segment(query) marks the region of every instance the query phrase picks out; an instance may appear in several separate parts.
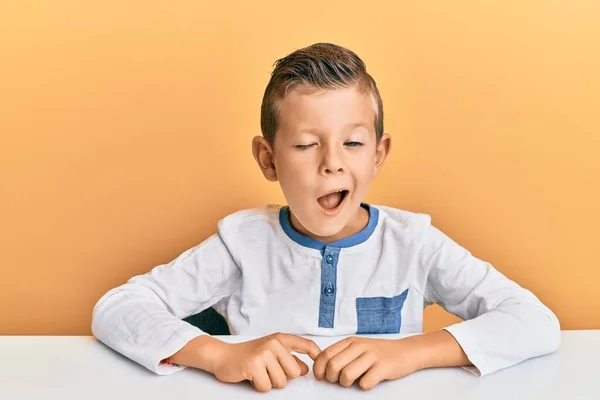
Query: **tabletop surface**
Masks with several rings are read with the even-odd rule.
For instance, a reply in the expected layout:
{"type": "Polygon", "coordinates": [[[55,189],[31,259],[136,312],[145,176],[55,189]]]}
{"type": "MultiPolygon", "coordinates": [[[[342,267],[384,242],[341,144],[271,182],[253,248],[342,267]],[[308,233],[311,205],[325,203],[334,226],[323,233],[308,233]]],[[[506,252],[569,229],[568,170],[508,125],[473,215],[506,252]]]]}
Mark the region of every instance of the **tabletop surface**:
{"type": "MultiPolygon", "coordinates": [[[[310,399],[341,396],[345,399],[357,398],[398,399],[438,399],[600,399],[600,330],[583,331],[563,331],[560,350],[553,354],[529,360],[510,368],[480,378],[460,368],[446,368],[423,370],[403,379],[386,382],[367,392],[356,386],[349,388],[314,379],[312,373],[289,382],[286,388],[279,390],[275,389],[265,394],[255,392],[248,383],[226,384],[219,382],[210,374],[190,368],[168,376],[158,376],[115,352],[89,336],[0,336],[0,399],[93,399],[126,398],[150,400],[177,399],[251,398],[310,399]]],[[[343,337],[310,337],[325,348],[343,337]]],[[[241,336],[221,336],[220,339],[230,342],[246,341],[254,338],[241,336]]],[[[401,335],[382,335],[376,337],[395,338],[401,335]]],[[[311,364],[307,356],[301,356],[303,360],[311,364]]]]}

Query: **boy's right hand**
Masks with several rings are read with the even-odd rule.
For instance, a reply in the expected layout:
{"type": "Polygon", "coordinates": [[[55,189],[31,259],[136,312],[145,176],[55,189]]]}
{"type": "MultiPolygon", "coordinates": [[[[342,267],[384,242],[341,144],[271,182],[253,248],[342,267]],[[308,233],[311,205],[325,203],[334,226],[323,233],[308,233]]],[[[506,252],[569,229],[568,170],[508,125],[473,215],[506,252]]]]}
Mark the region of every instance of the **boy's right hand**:
{"type": "Polygon", "coordinates": [[[232,344],[226,343],[219,361],[212,372],[219,381],[232,383],[249,380],[255,389],[260,392],[266,392],[273,388],[284,388],[289,380],[306,375],[309,371],[308,365],[290,352],[295,352],[309,355],[314,361],[321,351],[317,344],[311,340],[294,335],[278,333],[247,342],[232,344]]]}
{"type": "Polygon", "coordinates": [[[276,333],[265,337],[242,343],[227,343],[208,337],[202,337],[197,339],[209,339],[209,342],[204,341],[202,348],[196,348],[196,354],[204,354],[211,353],[210,362],[203,362],[199,365],[188,365],[198,367],[212,373],[220,382],[235,383],[248,379],[258,392],[266,392],[273,388],[284,388],[289,380],[307,374],[309,370],[308,366],[291,352],[306,354],[314,361],[322,351],[314,341],[291,334],[276,333]]]}

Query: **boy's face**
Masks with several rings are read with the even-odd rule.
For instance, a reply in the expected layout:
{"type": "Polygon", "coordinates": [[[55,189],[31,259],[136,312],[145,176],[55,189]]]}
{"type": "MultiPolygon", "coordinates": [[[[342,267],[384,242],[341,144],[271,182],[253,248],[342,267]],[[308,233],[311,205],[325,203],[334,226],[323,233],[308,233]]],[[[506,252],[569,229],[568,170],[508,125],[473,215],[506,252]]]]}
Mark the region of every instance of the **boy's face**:
{"type": "Polygon", "coordinates": [[[370,95],[360,91],[355,87],[331,90],[316,90],[312,88],[300,87],[290,92],[281,103],[278,119],[278,129],[275,136],[273,148],[261,137],[255,138],[253,145],[254,154],[266,178],[273,181],[278,180],[290,208],[294,227],[309,236],[326,241],[337,240],[362,230],[368,219],[366,213],[360,206],[373,180],[379,172],[389,151],[391,139],[387,134],[377,143],[375,129],[375,105],[370,95]]]}

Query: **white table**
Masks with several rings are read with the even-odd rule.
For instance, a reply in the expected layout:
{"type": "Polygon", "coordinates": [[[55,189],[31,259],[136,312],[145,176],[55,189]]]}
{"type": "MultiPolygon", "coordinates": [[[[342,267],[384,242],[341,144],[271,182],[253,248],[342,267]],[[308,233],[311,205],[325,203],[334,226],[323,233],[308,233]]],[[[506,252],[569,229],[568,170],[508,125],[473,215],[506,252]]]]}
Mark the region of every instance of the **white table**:
{"type": "MultiPolygon", "coordinates": [[[[236,384],[223,384],[203,371],[188,369],[169,376],[158,376],[109,349],[92,337],[64,336],[0,336],[0,399],[140,399],[144,400],[185,399],[224,399],[245,397],[260,399],[349,399],[353,398],[408,399],[600,399],[600,331],[563,331],[561,348],[554,354],[526,361],[514,367],[479,378],[460,368],[433,369],[420,371],[404,379],[383,383],[366,393],[356,386],[349,388],[314,379],[311,372],[306,376],[291,381],[286,388],[262,394],[255,392],[248,383],[236,384]]],[[[311,337],[323,348],[342,338],[311,337]]],[[[231,342],[253,339],[248,337],[219,337],[231,342]]],[[[387,335],[382,337],[401,337],[387,335]]],[[[302,360],[309,361],[304,355],[302,360]]]]}

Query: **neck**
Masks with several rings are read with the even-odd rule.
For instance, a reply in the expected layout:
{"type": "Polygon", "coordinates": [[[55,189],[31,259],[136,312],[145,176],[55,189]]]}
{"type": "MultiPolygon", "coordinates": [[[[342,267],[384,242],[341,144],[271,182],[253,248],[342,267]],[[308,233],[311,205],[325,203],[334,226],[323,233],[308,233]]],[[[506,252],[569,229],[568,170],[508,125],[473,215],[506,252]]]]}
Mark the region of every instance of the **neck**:
{"type": "Polygon", "coordinates": [[[319,236],[312,233],[302,226],[290,210],[290,221],[293,228],[298,232],[306,236],[317,240],[326,244],[332,243],[352,236],[363,230],[368,224],[370,216],[368,210],[361,206],[360,206],[354,215],[349,221],[348,223],[342,230],[335,234],[330,236],[319,236]]]}

